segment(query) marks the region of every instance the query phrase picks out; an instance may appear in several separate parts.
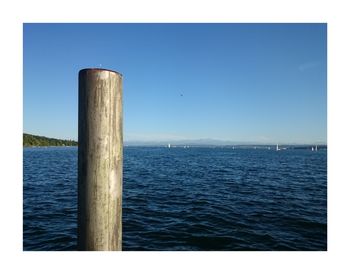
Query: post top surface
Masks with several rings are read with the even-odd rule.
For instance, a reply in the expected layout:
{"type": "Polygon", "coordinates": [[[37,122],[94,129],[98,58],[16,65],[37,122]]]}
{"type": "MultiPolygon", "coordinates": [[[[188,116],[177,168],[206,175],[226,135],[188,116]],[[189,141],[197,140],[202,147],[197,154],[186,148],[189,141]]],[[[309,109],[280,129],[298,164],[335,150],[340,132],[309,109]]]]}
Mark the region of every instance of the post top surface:
{"type": "Polygon", "coordinates": [[[79,72],[79,73],[91,71],[106,71],[114,73],[119,75],[122,76],[122,74],[116,71],[108,69],[100,68],[84,68],[86,69],[81,69],[79,72]]]}

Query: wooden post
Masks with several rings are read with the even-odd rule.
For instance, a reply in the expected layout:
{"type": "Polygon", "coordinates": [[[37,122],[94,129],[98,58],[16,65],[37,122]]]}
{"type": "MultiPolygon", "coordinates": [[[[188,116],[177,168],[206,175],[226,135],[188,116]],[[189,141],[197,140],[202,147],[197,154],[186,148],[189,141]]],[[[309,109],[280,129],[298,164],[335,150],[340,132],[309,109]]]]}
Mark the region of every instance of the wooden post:
{"type": "Polygon", "coordinates": [[[79,71],[79,112],[78,151],[78,250],[101,250],[122,250],[122,197],[123,143],[122,94],[122,75],[114,71],[92,68],[79,71]]]}

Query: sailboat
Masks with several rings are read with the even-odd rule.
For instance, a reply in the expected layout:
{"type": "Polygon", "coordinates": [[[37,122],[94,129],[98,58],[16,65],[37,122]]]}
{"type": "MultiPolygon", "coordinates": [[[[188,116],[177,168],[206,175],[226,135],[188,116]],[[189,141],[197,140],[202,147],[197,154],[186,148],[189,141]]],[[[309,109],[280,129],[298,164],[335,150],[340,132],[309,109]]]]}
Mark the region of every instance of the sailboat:
{"type": "Polygon", "coordinates": [[[315,147],[315,151],[317,151],[317,144],[315,147]]]}
{"type": "Polygon", "coordinates": [[[170,142],[168,145],[168,148],[171,148],[170,142]]]}
{"type": "Polygon", "coordinates": [[[276,151],[279,151],[280,149],[278,143],[276,146],[276,151]]]}

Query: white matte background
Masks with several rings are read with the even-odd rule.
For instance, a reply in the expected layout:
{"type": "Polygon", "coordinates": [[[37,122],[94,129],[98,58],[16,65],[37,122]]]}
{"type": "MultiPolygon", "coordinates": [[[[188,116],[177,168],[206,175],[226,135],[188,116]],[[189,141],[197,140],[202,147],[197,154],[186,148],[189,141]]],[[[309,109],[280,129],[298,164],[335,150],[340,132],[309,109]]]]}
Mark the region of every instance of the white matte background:
{"type": "Polygon", "coordinates": [[[69,0],[51,1],[45,0],[29,1],[10,0],[1,2],[0,15],[0,62],[0,96],[0,110],[1,148],[0,152],[1,182],[0,200],[1,220],[0,273],[7,273],[155,273],[321,273],[350,273],[349,252],[350,213],[349,172],[350,168],[349,133],[350,120],[349,83],[349,53],[350,49],[349,10],[345,1],[270,0],[206,1],[174,0],[170,1],[160,0],[99,1],[81,0],[77,1],[69,0]],[[315,22],[328,23],[328,189],[328,252],[322,252],[84,252],[22,252],[22,214],[23,156],[22,143],[23,105],[22,24],[30,22],[291,22],[315,22]]]}

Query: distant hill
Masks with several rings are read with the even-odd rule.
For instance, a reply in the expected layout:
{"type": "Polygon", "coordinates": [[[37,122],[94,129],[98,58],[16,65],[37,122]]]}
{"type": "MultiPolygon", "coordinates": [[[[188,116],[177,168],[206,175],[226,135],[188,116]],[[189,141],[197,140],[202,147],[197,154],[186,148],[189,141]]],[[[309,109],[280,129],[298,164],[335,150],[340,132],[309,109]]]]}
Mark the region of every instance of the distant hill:
{"type": "Polygon", "coordinates": [[[66,140],[51,138],[46,137],[42,136],[33,135],[24,133],[23,136],[23,145],[24,147],[41,146],[77,146],[78,144],[76,141],[72,140],[66,140]]]}

